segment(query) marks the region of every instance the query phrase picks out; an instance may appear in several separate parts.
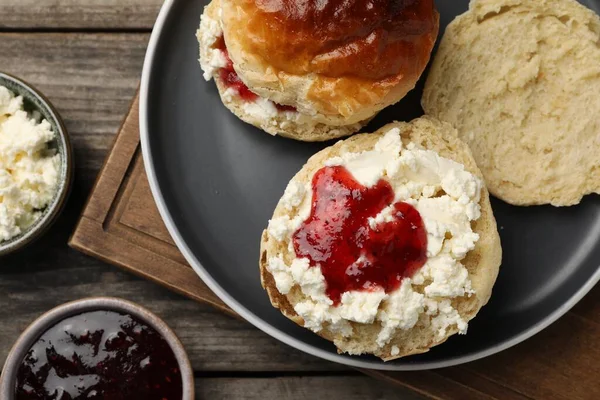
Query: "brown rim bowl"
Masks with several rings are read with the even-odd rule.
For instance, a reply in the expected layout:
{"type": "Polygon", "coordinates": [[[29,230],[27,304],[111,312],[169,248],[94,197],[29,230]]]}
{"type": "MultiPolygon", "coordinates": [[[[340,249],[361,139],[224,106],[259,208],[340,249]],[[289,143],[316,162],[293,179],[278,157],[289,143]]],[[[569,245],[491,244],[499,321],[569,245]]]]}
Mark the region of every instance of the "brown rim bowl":
{"type": "Polygon", "coordinates": [[[182,400],[194,400],[194,382],[193,371],[183,346],[173,331],[157,316],[148,310],[134,303],[122,299],[107,297],[95,297],[78,300],[61,305],[47,312],[34,321],[22,334],[12,348],[5,363],[0,380],[0,399],[7,400],[14,400],[18,369],[28,351],[44,332],[64,319],[87,312],[103,310],[119,312],[130,314],[153,328],[162,335],[172,349],[180,368],[182,378],[183,392],[182,400]]]}

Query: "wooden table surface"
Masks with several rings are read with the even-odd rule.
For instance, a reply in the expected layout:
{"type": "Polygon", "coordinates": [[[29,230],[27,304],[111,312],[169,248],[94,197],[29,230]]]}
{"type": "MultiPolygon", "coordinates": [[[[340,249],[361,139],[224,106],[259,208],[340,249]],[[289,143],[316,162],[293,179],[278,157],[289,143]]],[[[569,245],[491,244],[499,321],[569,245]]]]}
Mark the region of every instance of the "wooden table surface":
{"type": "Polygon", "coordinates": [[[303,354],[273,339],[246,323],[224,315],[208,306],[197,303],[69,248],[67,242],[104,159],[139,83],[144,54],[152,26],[162,2],[158,0],[0,0],[0,71],[11,73],[29,81],[47,95],[64,118],[73,143],[76,162],[76,175],[72,194],[62,217],[46,236],[26,251],[0,260],[0,359],[2,363],[15,340],[30,322],[48,309],[65,302],[89,296],[104,295],[121,297],[138,303],[157,313],[175,330],[186,347],[195,372],[197,399],[272,399],[301,398],[380,399],[421,399],[418,394],[380,382],[349,369],[303,354]]]}

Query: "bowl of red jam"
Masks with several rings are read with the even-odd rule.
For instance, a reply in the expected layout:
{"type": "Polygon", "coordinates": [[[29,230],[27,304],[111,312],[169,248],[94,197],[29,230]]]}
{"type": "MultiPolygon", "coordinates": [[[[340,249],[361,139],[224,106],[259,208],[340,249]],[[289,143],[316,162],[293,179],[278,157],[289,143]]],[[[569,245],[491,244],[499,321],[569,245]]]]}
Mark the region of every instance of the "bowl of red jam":
{"type": "Polygon", "coordinates": [[[183,346],[172,330],[153,313],[133,303],[115,298],[89,298],[61,305],[41,316],[26,329],[10,352],[0,378],[0,399],[7,400],[129,400],[133,399],[156,400],[190,400],[194,398],[193,372],[183,346]]]}

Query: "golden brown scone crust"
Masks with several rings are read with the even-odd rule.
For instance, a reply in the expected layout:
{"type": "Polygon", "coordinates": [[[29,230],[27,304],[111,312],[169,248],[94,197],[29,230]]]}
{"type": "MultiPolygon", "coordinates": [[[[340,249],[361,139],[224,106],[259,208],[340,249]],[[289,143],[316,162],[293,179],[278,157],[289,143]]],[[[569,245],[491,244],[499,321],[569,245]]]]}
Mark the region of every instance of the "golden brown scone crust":
{"type": "MultiPolygon", "coordinates": [[[[243,121],[265,131],[270,134],[307,142],[322,141],[348,136],[358,131],[372,119],[372,117],[359,121],[348,123],[341,116],[333,117],[320,114],[308,115],[302,115],[294,113],[295,117],[289,118],[287,113],[278,113],[274,115],[248,112],[247,108],[248,102],[240,97],[227,94],[227,87],[218,73],[212,77],[216,84],[222,103],[234,114],[243,121]]],[[[221,0],[213,0],[204,10],[204,16],[215,21],[219,21],[219,11],[221,7],[221,0]]],[[[201,39],[202,33],[200,29],[197,34],[200,46],[200,59],[210,60],[210,49],[201,39]]],[[[212,46],[214,48],[217,43],[212,46]]]]}
{"type": "Polygon", "coordinates": [[[302,113],[310,115],[317,113],[329,118],[333,125],[348,125],[369,119],[382,109],[398,101],[415,86],[429,59],[438,31],[439,17],[431,0],[413,0],[405,1],[391,0],[351,1],[333,0],[300,2],[293,0],[222,0],[221,16],[225,39],[237,73],[252,91],[277,103],[294,106],[302,113]]]}
{"type": "MultiPolygon", "coordinates": [[[[409,123],[397,122],[389,124],[372,134],[361,134],[340,142],[314,155],[292,179],[303,183],[310,182],[314,173],[323,167],[326,160],[347,152],[360,152],[372,149],[381,137],[392,128],[399,128],[405,145],[411,142],[423,148],[435,151],[441,156],[463,164],[468,171],[481,178],[481,173],[477,167],[468,146],[457,137],[456,132],[450,125],[428,117],[422,117],[409,123]]],[[[499,270],[502,253],[500,241],[487,190],[484,186],[481,191],[481,217],[472,223],[473,231],[479,234],[480,238],[474,250],[470,251],[462,262],[468,271],[475,295],[454,299],[452,305],[466,321],[471,320],[488,301],[499,270]]],[[[320,331],[319,335],[335,343],[339,352],[347,352],[351,354],[371,353],[387,361],[406,356],[426,352],[432,347],[442,343],[457,332],[456,328],[448,329],[447,335],[440,340],[429,324],[429,317],[423,314],[415,327],[406,331],[398,329],[392,340],[381,349],[376,344],[376,339],[381,327],[380,323],[362,324],[351,322],[354,332],[353,337],[345,338],[331,332],[326,328],[320,331]],[[400,352],[393,356],[391,352],[393,346],[397,346],[400,352]]],[[[293,288],[286,296],[278,291],[272,274],[267,269],[268,259],[282,253],[287,261],[291,261],[295,255],[290,252],[286,242],[278,242],[265,230],[262,235],[260,257],[259,263],[262,283],[270,298],[272,305],[277,308],[287,317],[303,327],[305,321],[295,313],[294,305],[306,298],[297,287],[293,288]]],[[[295,210],[289,211],[280,203],[275,209],[273,218],[284,216],[294,217],[295,210]]]]}
{"type": "Polygon", "coordinates": [[[509,203],[516,205],[552,204],[559,207],[578,204],[584,195],[600,191],[600,17],[574,0],[473,0],[468,12],[456,18],[446,30],[428,77],[422,101],[426,113],[453,124],[461,137],[470,147],[492,194],[509,203]]]}

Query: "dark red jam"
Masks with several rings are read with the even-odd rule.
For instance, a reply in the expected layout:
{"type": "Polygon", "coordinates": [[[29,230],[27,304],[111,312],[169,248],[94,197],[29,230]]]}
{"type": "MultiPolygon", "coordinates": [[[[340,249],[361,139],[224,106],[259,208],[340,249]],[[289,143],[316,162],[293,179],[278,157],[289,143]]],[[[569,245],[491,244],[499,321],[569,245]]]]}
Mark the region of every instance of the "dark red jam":
{"type": "MultiPolygon", "coordinates": [[[[239,77],[234,68],[233,63],[229,55],[226,44],[222,36],[220,37],[215,47],[222,51],[227,61],[227,65],[219,70],[219,74],[220,78],[226,86],[234,89],[238,92],[240,97],[246,101],[251,102],[255,101],[259,96],[251,91],[250,90],[239,77]]],[[[280,111],[297,111],[295,107],[286,105],[282,105],[275,103],[276,108],[280,111]]]]}
{"type": "Polygon", "coordinates": [[[130,316],[110,311],[94,311],[65,319],[51,328],[43,334],[28,352],[18,371],[16,390],[16,400],[71,400],[77,399],[130,400],[134,399],[153,400],[182,400],[182,379],[174,353],[164,338],[154,329],[130,316]]]}
{"type": "Polygon", "coordinates": [[[296,112],[297,110],[295,107],[287,105],[283,105],[275,103],[276,108],[280,111],[287,111],[296,112]]]}
{"type": "Polygon", "coordinates": [[[229,56],[227,49],[224,45],[224,41],[220,41],[223,43],[223,48],[220,49],[224,54],[227,61],[227,65],[219,70],[220,77],[223,82],[226,86],[234,89],[238,92],[240,97],[246,101],[250,102],[254,101],[259,97],[256,94],[249,90],[249,89],[241,80],[236,72],[233,67],[233,63],[229,56]]]}
{"type": "Polygon", "coordinates": [[[338,166],[321,168],[312,179],[313,198],[310,216],[293,235],[294,248],[298,257],[307,257],[313,267],[319,265],[327,284],[327,294],[335,304],[339,304],[342,294],[348,291],[359,290],[374,290],[382,288],[387,292],[397,289],[404,278],[409,277],[426,262],[427,236],[421,216],[415,208],[405,202],[398,202],[393,205],[392,221],[378,224],[373,230],[370,226],[368,219],[377,215],[394,201],[394,191],[388,182],[381,180],[374,186],[369,188],[360,184],[345,167],[338,166]]]}

